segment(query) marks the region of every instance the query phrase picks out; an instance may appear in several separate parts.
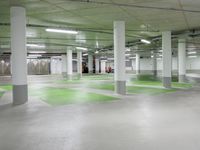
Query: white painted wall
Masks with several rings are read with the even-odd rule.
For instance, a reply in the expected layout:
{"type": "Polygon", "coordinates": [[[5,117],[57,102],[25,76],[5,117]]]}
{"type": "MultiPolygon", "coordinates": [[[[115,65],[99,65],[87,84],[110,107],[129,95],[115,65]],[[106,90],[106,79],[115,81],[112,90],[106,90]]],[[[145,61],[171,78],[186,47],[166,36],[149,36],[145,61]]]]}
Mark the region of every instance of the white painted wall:
{"type": "MultiPolygon", "coordinates": [[[[186,61],[186,69],[189,70],[200,70],[200,57],[194,58],[188,58],[187,56],[186,61]]],[[[143,59],[141,57],[140,62],[141,60],[140,64],[141,62],[140,66],[141,64],[140,69],[143,70],[152,70],[153,68],[153,59],[149,59],[151,58],[147,59],[148,58],[143,59]]],[[[177,71],[178,67],[178,59],[177,57],[173,57],[172,60],[172,70],[177,71]]],[[[162,60],[161,58],[157,58],[157,70],[162,70],[162,60]]],[[[135,70],[135,61],[133,61],[133,70],[135,70]]],[[[128,65],[127,69],[130,70],[130,68],[128,65]]]]}
{"type": "Polygon", "coordinates": [[[62,61],[61,57],[52,57],[51,60],[51,74],[61,74],[62,72],[62,61]]]}
{"type": "MultiPolygon", "coordinates": [[[[200,72],[200,57],[194,58],[188,58],[187,56],[186,61],[186,70],[199,70],[200,72]]],[[[140,61],[140,68],[141,70],[152,71],[153,69],[153,59],[151,58],[141,58],[140,61]]],[[[131,63],[131,61],[126,63],[126,70],[128,71],[135,70],[136,68],[135,60],[134,59],[131,63]],[[132,65],[130,64],[133,63],[132,65]]],[[[173,57],[172,60],[172,69],[173,71],[177,71],[178,69],[178,59],[177,57],[173,57]]],[[[163,66],[162,64],[162,60],[161,58],[157,58],[157,70],[162,70],[163,66]]],[[[113,66],[113,62],[109,62],[109,64],[107,61],[107,66],[111,66],[111,67],[113,66]]]]}

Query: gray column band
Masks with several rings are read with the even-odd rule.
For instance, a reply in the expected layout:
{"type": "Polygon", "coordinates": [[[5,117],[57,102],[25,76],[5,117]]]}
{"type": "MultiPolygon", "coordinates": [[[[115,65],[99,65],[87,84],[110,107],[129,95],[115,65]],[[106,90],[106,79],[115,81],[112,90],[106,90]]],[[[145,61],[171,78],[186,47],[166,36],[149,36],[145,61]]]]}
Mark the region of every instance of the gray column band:
{"type": "Polygon", "coordinates": [[[67,77],[67,72],[62,72],[62,76],[65,77],[67,77]]]}
{"type": "Polygon", "coordinates": [[[157,76],[157,70],[153,70],[153,75],[156,76],[157,76]]]}
{"type": "Polygon", "coordinates": [[[77,76],[78,79],[81,79],[82,78],[82,74],[80,73],[78,73],[77,76]]]}
{"type": "Polygon", "coordinates": [[[71,75],[67,74],[67,80],[72,80],[73,79],[73,75],[71,75]]]}
{"type": "Polygon", "coordinates": [[[179,83],[182,83],[186,82],[186,75],[179,75],[179,83]]]}
{"type": "Polygon", "coordinates": [[[171,88],[171,77],[163,77],[163,86],[166,88],[171,88]]]}
{"type": "Polygon", "coordinates": [[[115,92],[118,94],[125,95],[126,93],[126,81],[116,81],[115,84],[115,92]]]}
{"type": "Polygon", "coordinates": [[[28,100],[28,86],[26,85],[13,85],[13,105],[18,105],[26,103],[28,100]]]}

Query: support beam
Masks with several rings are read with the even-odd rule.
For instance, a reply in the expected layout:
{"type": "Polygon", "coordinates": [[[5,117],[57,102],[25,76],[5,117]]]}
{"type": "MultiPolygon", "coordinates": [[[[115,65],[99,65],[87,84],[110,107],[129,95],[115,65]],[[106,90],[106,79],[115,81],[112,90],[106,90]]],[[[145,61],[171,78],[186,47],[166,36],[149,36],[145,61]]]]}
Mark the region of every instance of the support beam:
{"type": "Polygon", "coordinates": [[[126,85],[125,68],[125,22],[123,21],[115,21],[114,24],[114,69],[115,87],[115,92],[122,95],[126,94],[126,85]]]}
{"type": "Polygon", "coordinates": [[[67,77],[67,59],[66,55],[62,55],[61,58],[62,56],[61,60],[62,58],[62,73],[63,77],[67,77]]]}
{"type": "Polygon", "coordinates": [[[135,60],[133,59],[131,59],[131,70],[134,71],[135,65],[135,60]]]}
{"type": "Polygon", "coordinates": [[[185,39],[179,39],[178,44],[178,68],[179,66],[178,70],[179,78],[179,82],[182,83],[186,81],[186,43],[185,39]]]}
{"type": "Polygon", "coordinates": [[[153,74],[155,78],[157,75],[157,59],[156,54],[157,53],[153,52],[153,57],[152,58],[153,64],[152,62],[153,66],[152,64],[153,70],[153,74]]]}
{"type": "Polygon", "coordinates": [[[101,60],[101,74],[105,74],[106,72],[106,60],[101,60]]]}
{"type": "Polygon", "coordinates": [[[171,42],[171,33],[170,31],[166,31],[162,33],[162,42],[163,58],[163,86],[166,88],[171,88],[171,83],[172,61],[172,57],[171,42]]]}
{"type": "Polygon", "coordinates": [[[136,75],[139,75],[140,73],[140,54],[138,53],[136,53],[136,75]]]}
{"type": "Polygon", "coordinates": [[[72,59],[72,50],[70,49],[71,50],[67,50],[67,76],[68,80],[72,80],[73,72],[72,59]]]}
{"type": "Polygon", "coordinates": [[[99,59],[96,58],[95,61],[95,73],[98,74],[99,74],[99,68],[100,70],[99,64],[100,66],[99,59]]]}
{"type": "Polygon", "coordinates": [[[88,55],[88,73],[93,73],[93,55],[89,54],[88,55]]]}
{"type": "Polygon", "coordinates": [[[12,74],[13,94],[13,104],[16,105],[23,104],[28,101],[28,95],[27,76],[27,58],[26,39],[26,12],[25,8],[21,7],[11,7],[10,11],[11,19],[11,50],[12,54],[11,58],[12,66],[12,74]]]}
{"type": "Polygon", "coordinates": [[[77,54],[77,68],[78,78],[80,79],[82,76],[82,51],[78,51],[77,54]]]}

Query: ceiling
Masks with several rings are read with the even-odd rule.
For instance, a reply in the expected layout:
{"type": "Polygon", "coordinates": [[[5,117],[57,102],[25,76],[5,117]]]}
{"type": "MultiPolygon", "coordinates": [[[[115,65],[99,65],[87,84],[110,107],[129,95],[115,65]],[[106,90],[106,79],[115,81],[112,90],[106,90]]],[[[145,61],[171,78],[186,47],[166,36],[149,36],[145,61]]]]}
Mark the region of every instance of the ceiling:
{"type": "MultiPolygon", "coordinates": [[[[86,47],[92,52],[96,51],[96,49],[103,49],[106,53],[108,48],[112,49],[113,41],[113,21],[118,20],[124,20],[126,23],[126,42],[132,46],[138,43],[139,39],[150,39],[158,38],[161,34],[162,31],[170,30],[177,36],[183,35],[187,34],[188,43],[200,44],[198,34],[193,35],[199,29],[200,23],[200,0],[9,0],[0,0],[0,48],[1,52],[10,51],[10,6],[22,6],[26,8],[27,18],[27,43],[47,45],[45,49],[49,52],[60,53],[66,52],[68,47],[73,48],[77,46],[86,47]],[[78,35],[70,35],[58,33],[51,33],[44,30],[49,27],[75,30],[79,31],[78,35]],[[190,33],[193,36],[188,36],[190,33]]],[[[155,40],[152,45],[140,45],[139,50],[145,51],[157,50],[160,46],[160,40],[155,40]]],[[[176,47],[177,42],[176,39],[173,43],[173,47],[176,47]]]]}

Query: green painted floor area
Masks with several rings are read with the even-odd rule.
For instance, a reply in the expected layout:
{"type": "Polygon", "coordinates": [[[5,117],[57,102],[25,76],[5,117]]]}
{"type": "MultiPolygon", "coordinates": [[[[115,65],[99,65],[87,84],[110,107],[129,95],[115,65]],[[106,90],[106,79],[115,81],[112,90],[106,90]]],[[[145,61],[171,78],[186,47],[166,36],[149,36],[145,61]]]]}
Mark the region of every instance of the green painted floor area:
{"type": "MultiPolygon", "coordinates": [[[[142,75],[137,75],[137,77],[135,78],[133,78],[133,80],[146,81],[160,81],[161,83],[161,79],[160,78],[153,75],[145,74],[140,74],[142,75]]],[[[176,76],[172,76],[172,82],[178,82],[178,77],[176,76]]]]}
{"type": "Polygon", "coordinates": [[[98,83],[95,84],[95,83],[91,84],[88,84],[88,87],[91,88],[103,90],[107,90],[114,91],[114,85],[112,82],[111,84],[105,83],[96,84],[98,83]]]}
{"type": "Polygon", "coordinates": [[[108,101],[117,100],[118,98],[113,97],[100,94],[92,93],[88,92],[84,92],[77,90],[70,89],[64,88],[41,88],[39,89],[31,89],[29,93],[30,93],[31,96],[35,96],[47,103],[53,106],[70,104],[77,103],[95,102],[103,102],[108,101]]]}
{"type": "MultiPolygon", "coordinates": [[[[135,86],[127,86],[127,92],[131,94],[152,94],[150,95],[165,93],[174,92],[178,90],[174,88],[170,89],[158,88],[149,87],[135,86]]],[[[114,91],[114,84],[91,84],[90,87],[93,88],[103,90],[107,90],[114,91]]]]}
{"type": "MultiPolygon", "coordinates": [[[[162,87],[163,85],[161,79],[158,78],[152,75],[139,75],[135,78],[132,78],[130,84],[136,85],[139,86],[150,86],[148,87],[153,86],[162,87]]],[[[177,76],[173,76],[172,79],[172,87],[175,88],[187,88],[185,89],[193,87],[193,85],[189,83],[178,83],[177,80],[178,82],[178,78],[177,76]]]]}
{"type": "Polygon", "coordinates": [[[113,80],[114,76],[113,74],[101,74],[95,75],[93,74],[89,75],[85,75],[85,73],[82,77],[82,80],[113,80]]]}
{"type": "Polygon", "coordinates": [[[127,92],[133,94],[144,94],[153,95],[165,93],[175,92],[178,90],[174,88],[170,89],[159,88],[145,87],[130,86],[127,87],[127,92]]]}
{"type": "Polygon", "coordinates": [[[4,92],[1,91],[0,94],[0,98],[3,96],[4,92]]]}
{"type": "Polygon", "coordinates": [[[0,90],[5,91],[11,91],[13,87],[11,86],[13,85],[1,85],[0,88],[0,90]]]}
{"type": "MultiPolygon", "coordinates": [[[[135,85],[139,85],[152,86],[161,86],[162,88],[163,85],[161,81],[142,81],[136,80],[131,82],[135,85]]],[[[172,87],[175,88],[191,88],[192,86],[192,84],[186,83],[184,83],[172,82],[172,87]]]]}

